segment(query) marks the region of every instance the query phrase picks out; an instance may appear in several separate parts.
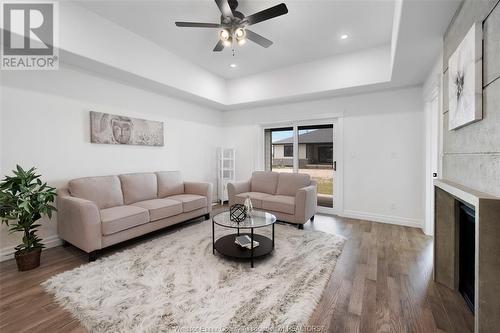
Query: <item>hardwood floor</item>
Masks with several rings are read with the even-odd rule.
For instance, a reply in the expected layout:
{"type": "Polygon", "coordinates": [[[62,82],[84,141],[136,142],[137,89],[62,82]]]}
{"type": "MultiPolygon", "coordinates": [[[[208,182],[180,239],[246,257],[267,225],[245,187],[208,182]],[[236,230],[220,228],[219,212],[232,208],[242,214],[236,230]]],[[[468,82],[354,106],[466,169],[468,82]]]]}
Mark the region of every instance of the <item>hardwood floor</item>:
{"type": "Polygon", "coordinates": [[[437,284],[432,281],[432,238],[425,236],[420,229],[320,215],[311,223],[307,223],[306,228],[336,233],[348,238],[346,245],[323,295],[310,320],[310,325],[322,327],[329,332],[473,332],[473,316],[461,296],[457,293],[437,284]]]}
{"type": "MultiPolygon", "coordinates": [[[[417,229],[322,215],[317,215],[315,221],[305,225],[305,229],[313,229],[342,235],[348,239],[343,252],[321,299],[310,319],[310,332],[473,332],[473,317],[462,298],[456,293],[432,282],[432,240],[417,229]]],[[[44,292],[39,284],[55,274],[76,267],[86,262],[87,257],[85,253],[73,247],[59,247],[43,251],[41,268],[27,272],[17,272],[14,260],[0,263],[0,332],[86,332],[72,316],[58,305],[51,296],[44,292]]],[[[105,255],[136,245],[146,240],[166,234],[173,230],[164,230],[103,251],[105,255]]]]}

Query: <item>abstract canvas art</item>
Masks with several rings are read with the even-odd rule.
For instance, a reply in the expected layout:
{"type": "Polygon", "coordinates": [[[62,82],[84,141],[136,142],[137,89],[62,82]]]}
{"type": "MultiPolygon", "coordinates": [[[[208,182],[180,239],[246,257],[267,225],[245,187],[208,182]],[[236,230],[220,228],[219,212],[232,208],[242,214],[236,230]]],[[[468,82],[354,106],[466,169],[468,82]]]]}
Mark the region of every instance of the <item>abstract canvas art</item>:
{"type": "Polygon", "coordinates": [[[91,143],[112,144],[138,145],[157,146],[164,146],[164,140],[163,122],[140,119],[98,112],[90,111],[91,135],[91,143]]]}
{"type": "Polygon", "coordinates": [[[448,67],[449,75],[448,85],[449,91],[449,130],[457,129],[478,120],[482,119],[482,25],[479,23],[475,23],[449,59],[448,67]]]}

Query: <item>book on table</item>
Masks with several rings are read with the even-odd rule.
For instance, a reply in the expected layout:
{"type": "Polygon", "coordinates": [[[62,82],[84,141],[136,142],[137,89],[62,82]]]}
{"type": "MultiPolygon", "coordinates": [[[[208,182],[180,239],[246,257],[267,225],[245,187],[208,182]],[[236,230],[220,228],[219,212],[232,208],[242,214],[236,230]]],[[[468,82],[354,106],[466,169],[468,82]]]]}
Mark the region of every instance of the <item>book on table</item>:
{"type": "MultiPolygon", "coordinates": [[[[251,249],[251,240],[250,236],[246,235],[242,235],[244,236],[240,236],[236,237],[235,242],[238,245],[245,248],[250,249],[251,249]]],[[[254,240],[253,243],[253,247],[255,248],[259,246],[259,242],[258,242],[254,240]]]]}

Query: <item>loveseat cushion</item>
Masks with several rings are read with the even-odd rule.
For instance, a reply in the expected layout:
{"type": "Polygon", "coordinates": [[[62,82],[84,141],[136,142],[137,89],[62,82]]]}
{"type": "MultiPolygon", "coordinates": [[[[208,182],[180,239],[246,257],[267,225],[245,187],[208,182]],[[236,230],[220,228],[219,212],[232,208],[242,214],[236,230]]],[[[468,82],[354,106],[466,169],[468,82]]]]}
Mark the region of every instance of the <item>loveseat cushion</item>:
{"type": "Polygon", "coordinates": [[[269,196],[263,199],[262,204],[262,209],[267,210],[284,213],[293,215],[295,212],[295,197],[290,196],[278,195],[273,196],[269,196]]]}
{"type": "Polygon", "coordinates": [[[100,210],[102,234],[105,235],[109,235],[115,233],[140,225],[144,224],[149,222],[149,214],[147,209],[135,206],[118,206],[100,210]]]}
{"type": "Polygon", "coordinates": [[[154,221],[173,216],[183,213],[183,207],[182,202],[166,198],[160,199],[155,199],[137,202],[130,205],[134,206],[141,207],[149,211],[150,221],[154,221]]]}
{"type": "Polygon", "coordinates": [[[173,195],[184,194],[184,184],[181,175],[180,171],[166,171],[162,172],[156,172],[158,184],[158,197],[162,198],[173,195]]]}
{"type": "Polygon", "coordinates": [[[197,195],[193,194],[179,194],[181,195],[177,195],[169,196],[168,199],[174,200],[178,201],[182,203],[183,211],[183,212],[187,212],[194,211],[194,210],[207,207],[207,198],[204,196],[197,195]]]}
{"type": "Polygon", "coordinates": [[[276,194],[276,189],[277,189],[279,173],[273,172],[255,171],[257,172],[253,172],[251,182],[251,192],[260,192],[270,194],[276,194]]]}
{"type": "Polygon", "coordinates": [[[117,176],[102,176],[98,177],[88,177],[71,180],[68,185],[68,189],[71,195],[72,196],[91,201],[95,203],[99,209],[103,209],[111,207],[123,205],[123,196],[120,181],[117,176]]]}
{"type": "Polygon", "coordinates": [[[310,175],[301,173],[296,174],[292,173],[280,173],[278,182],[277,193],[278,195],[295,196],[297,191],[302,188],[310,185],[311,181],[310,179],[310,175]]]}
{"type": "Polygon", "coordinates": [[[137,202],[157,198],[157,179],[155,173],[134,173],[132,174],[124,174],[119,176],[121,183],[123,193],[124,201],[126,205],[137,202]]]}
{"type": "Polygon", "coordinates": [[[262,201],[266,198],[272,195],[270,195],[266,193],[256,192],[246,192],[238,194],[234,197],[234,199],[235,203],[239,204],[243,204],[247,197],[250,197],[251,202],[253,207],[258,209],[262,209],[262,201]]]}

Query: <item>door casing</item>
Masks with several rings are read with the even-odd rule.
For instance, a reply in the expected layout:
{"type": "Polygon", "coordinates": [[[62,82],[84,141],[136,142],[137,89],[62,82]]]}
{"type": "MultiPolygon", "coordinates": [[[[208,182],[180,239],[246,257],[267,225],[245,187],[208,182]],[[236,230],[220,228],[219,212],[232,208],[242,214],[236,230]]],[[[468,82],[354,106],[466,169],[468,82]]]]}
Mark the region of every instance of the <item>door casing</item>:
{"type": "Polygon", "coordinates": [[[293,139],[294,150],[293,163],[293,168],[294,172],[298,172],[299,163],[298,138],[298,127],[303,126],[326,125],[333,124],[333,160],[336,161],[336,169],[332,170],[332,175],[334,180],[333,185],[333,190],[334,196],[333,203],[333,207],[327,207],[317,206],[317,212],[320,213],[334,215],[341,215],[343,211],[343,116],[338,116],[333,117],[329,117],[304,120],[300,120],[260,124],[258,141],[259,145],[257,168],[259,170],[265,170],[264,162],[265,160],[265,146],[264,134],[265,130],[270,129],[284,127],[293,127],[294,134],[293,139]]]}

